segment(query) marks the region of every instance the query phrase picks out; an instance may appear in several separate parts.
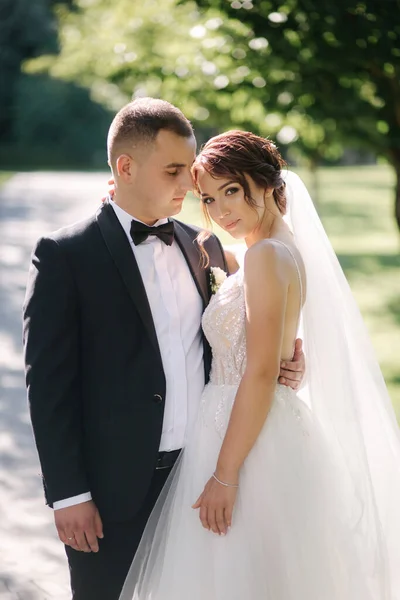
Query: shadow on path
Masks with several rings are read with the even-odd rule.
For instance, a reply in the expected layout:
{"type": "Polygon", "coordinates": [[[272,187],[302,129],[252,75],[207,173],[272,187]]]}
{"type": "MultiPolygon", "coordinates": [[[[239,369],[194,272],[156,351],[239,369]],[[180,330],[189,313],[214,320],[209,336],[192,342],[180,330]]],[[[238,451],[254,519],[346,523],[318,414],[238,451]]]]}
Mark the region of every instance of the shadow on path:
{"type": "Polygon", "coordinates": [[[51,508],[45,507],[41,484],[40,470],[29,419],[23,371],[21,315],[31,251],[37,239],[44,234],[84,218],[96,210],[107,187],[108,174],[56,173],[21,173],[9,180],[0,192],[0,504],[2,512],[0,523],[0,597],[27,600],[67,600],[70,596],[68,589],[68,571],[63,547],[56,535],[51,508]]]}

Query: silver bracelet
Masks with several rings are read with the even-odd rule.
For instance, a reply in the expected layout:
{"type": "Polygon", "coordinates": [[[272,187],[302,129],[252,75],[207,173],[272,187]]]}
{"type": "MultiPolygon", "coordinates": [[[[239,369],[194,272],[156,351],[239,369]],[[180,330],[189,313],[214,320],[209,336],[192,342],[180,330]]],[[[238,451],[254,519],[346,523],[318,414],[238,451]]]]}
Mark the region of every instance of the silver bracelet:
{"type": "Polygon", "coordinates": [[[226,487],[239,488],[239,485],[237,484],[232,484],[226,483],[217,478],[217,477],[214,472],[212,476],[219,484],[220,484],[226,487]]]}

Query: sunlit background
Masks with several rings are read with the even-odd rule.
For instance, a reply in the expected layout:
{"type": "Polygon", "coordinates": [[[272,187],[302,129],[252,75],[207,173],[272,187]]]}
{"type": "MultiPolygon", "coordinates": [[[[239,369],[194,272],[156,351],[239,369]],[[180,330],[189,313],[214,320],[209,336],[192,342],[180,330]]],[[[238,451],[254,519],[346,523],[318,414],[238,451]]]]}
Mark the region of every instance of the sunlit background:
{"type": "MultiPolygon", "coordinates": [[[[200,145],[212,135],[233,127],[247,129],[274,139],[289,164],[307,184],[366,321],[396,410],[400,419],[400,369],[397,351],[400,340],[400,279],[399,274],[400,180],[400,0],[340,0],[334,3],[317,0],[218,0],[190,2],[182,0],[63,0],[0,0],[0,453],[0,591],[25,600],[67,599],[67,575],[62,550],[55,537],[49,510],[44,508],[26,405],[21,350],[21,309],[31,248],[40,235],[91,214],[107,190],[105,139],[113,113],[132,98],[149,95],[164,98],[179,106],[192,121],[200,145]]],[[[180,218],[203,225],[197,200],[188,195],[180,218]]],[[[232,241],[223,232],[217,231],[226,245],[232,241]]]]}

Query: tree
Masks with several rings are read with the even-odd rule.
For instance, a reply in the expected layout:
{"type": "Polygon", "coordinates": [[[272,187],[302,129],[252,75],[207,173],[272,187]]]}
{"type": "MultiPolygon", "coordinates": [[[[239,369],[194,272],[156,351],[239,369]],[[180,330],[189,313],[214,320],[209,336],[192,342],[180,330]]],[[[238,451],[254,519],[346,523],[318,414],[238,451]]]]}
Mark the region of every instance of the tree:
{"type": "MultiPolygon", "coordinates": [[[[42,53],[57,52],[58,48],[56,20],[52,12],[53,0],[48,1],[44,0],[1,0],[0,7],[0,140],[5,141],[10,141],[13,122],[13,113],[15,90],[20,73],[21,64],[23,60],[37,56],[42,53]]],[[[64,0],[64,4],[71,5],[72,0],[64,0]]]]}
{"type": "MultiPolygon", "coordinates": [[[[177,0],[151,1],[133,3],[129,0],[121,0],[111,7],[108,0],[75,0],[75,12],[58,10],[61,48],[61,56],[42,56],[26,64],[24,69],[31,73],[45,72],[56,78],[77,82],[90,88],[93,99],[114,111],[133,97],[148,95],[162,97],[178,105],[194,123],[200,142],[209,134],[234,126],[251,129],[277,138],[281,146],[287,146],[302,132],[298,145],[302,144],[303,151],[315,152],[315,148],[334,157],[339,154],[335,132],[330,132],[327,140],[326,128],[299,114],[285,115],[284,95],[265,94],[266,76],[261,76],[260,65],[265,73],[265,49],[248,26],[235,19],[224,21],[219,11],[211,8],[199,11],[193,2],[177,4],[177,0]]],[[[268,66],[268,74],[275,91],[282,76],[282,65],[274,59],[268,66]]]]}
{"type": "Polygon", "coordinates": [[[289,118],[295,120],[302,116],[321,127],[320,136],[323,142],[327,132],[329,141],[343,140],[347,143],[370,148],[377,154],[385,157],[394,168],[397,176],[395,215],[400,229],[400,0],[341,0],[334,2],[315,0],[232,0],[196,0],[200,8],[216,8],[228,19],[238,20],[252,31],[252,46],[259,44],[260,52],[246,55],[248,67],[259,71],[266,84],[261,90],[264,104],[269,105],[272,93],[277,96],[277,102],[284,105],[289,118]],[[273,76],[268,72],[273,64],[273,76]]]}
{"type": "Polygon", "coordinates": [[[58,57],[42,56],[26,65],[28,72],[48,72],[51,76],[76,82],[90,88],[93,99],[114,111],[133,97],[144,95],[160,96],[178,105],[205,135],[234,126],[249,129],[276,139],[284,153],[297,150],[315,164],[322,158],[334,159],[340,156],[344,144],[370,149],[376,154],[386,157],[397,172],[396,219],[400,225],[400,0],[339,0],[335,2],[315,0],[179,0],[148,0],[138,3],[122,0],[111,5],[107,0],[74,0],[74,12],[58,9],[61,53],[58,57]]]}

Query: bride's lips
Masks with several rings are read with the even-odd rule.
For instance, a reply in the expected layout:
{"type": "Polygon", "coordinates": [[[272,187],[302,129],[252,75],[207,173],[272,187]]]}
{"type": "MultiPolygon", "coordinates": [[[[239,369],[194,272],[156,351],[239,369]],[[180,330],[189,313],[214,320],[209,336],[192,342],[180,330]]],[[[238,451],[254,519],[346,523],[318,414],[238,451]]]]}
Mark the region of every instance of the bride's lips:
{"type": "Polygon", "coordinates": [[[232,222],[224,226],[224,227],[226,230],[230,230],[234,228],[234,226],[235,228],[240,219],[237,220],[232,222]]]}

